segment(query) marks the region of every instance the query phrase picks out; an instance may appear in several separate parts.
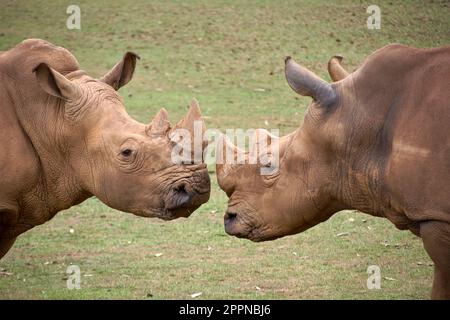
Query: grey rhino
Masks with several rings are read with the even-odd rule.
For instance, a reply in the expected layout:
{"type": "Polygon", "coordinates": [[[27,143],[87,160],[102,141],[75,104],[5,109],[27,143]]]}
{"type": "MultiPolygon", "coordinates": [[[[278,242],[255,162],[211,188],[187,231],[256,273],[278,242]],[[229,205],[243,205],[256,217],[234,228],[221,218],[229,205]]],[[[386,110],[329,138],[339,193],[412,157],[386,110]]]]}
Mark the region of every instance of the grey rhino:
{"type": "MultiPolygon", "coordinates": [[[[259,242],[301,232],[330,218],[334,213],[346,209],[355,209],[372,215],[389,219],[397,228],[409,230],[422,239],[427,252],[436,265],[431,298],[450,298],[450,61],[450,47],[419,49],[396,44],[387,46],[370,55],[362,66],[350,75],[340,64],[340,56],[330,60],[329,71],[336,83],[328,83],[289,57],[285,60],[285,71],[288,84],[296,93],[313,98],[301,126],[294,132],[278,139],[260,131],[270,143],[279,142],[279,170],[270,175],[260,175],[261,164],[217,164],[217,177],[220,186],[230,198],[224,220],[226,233],[259,242]]],[[[227,152],[243,158],[242,151],[222,138],[221,143],[227,152]]]]}
{"type": "Polygon", "coordinates": [[[206,166],[202,161],[191,163],[174,163],[170,157],[174,146],[169,134],[179,127],[192,132],[194,121],[202,121],[198,103],[193,101],[187,115],[172,129],[166,112],[163,108],[148,126],[132,119],[125,110],[123,102],[116,91],[131,80],[135,69],[137,55],[129,52],[101,79],[94,79],[81,70],[75,57],[67,50],[38,39],[28,39],[10,50],[0,53],[0,138],[3,148],[0,157],[0,259],[9,250],[18,235],[49,220],[58,212],[80,203],[94,195],[110,207],[145,217],[156,217],[166,220],[189,216],[194,210],[209,199],[210,182],[206,166]]]}

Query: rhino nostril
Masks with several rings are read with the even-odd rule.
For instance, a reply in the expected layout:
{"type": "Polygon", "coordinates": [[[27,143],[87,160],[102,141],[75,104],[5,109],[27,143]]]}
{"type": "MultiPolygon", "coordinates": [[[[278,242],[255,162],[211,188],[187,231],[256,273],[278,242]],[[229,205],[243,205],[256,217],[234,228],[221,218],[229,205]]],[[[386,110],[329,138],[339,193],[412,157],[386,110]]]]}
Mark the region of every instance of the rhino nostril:
{"type": "Polygon", "coordinates": [[[227,212],[225,215],[224,219],[226,224],[230,222],[231,222],[236,219],[237,215],[236,213],[227,212]]]}
{"type": "Polygon", "coordinates": [[[186,186],[183,184],[180,185],[174,188],[174,191],[177,193],[186,194],[188,193],[186,189],[186,186]]]}
{"type": "Polygon", "coordinates": [[[175,209],[183,207],[190,204],[192,201],[193,194],[190,192],[189,187],[184,183],[182,183],[178,185],[173,187],[172,190],[171,195],[168,202],[168,209],[175,209]]]}

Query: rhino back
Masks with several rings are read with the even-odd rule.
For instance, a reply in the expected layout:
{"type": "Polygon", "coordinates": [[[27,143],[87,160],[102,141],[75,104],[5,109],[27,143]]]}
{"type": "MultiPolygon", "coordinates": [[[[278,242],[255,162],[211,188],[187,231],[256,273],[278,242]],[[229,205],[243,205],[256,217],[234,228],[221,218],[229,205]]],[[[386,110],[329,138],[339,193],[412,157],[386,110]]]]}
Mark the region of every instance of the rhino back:
{"type": "MultiPolygon", "coordinates": [[[[22,185],[32,185],[33,173],[38,169],[38,159],[30,139],[22,124],[21,116],[35,117],[43,112],[41,105],[46,96],[38,84],[32,70],[40,63],[45,62],[59,71],[70,72],[78,69],[78,62],[66,49],[55,46],[43,40],[37,39],[30,39],[22,42],[10,50],[0,53],[0,141],[4,149],[0,153],[0,173],[2,177],[0,184],[0,196],[7,190],[14,192],[21,188],[16,181],[22,181],[22,185]]],[[[46,126],[43,122],[40,126],[46,126]]]]}
{"type": "MultiPolygon", "coordinates": [[[[0,155],[0,237],[2,237],[2,225],[14,225],[18,218],[21,208],[19,208],[20,204],[25,202],[27,196],[36,187],[39,175],[39,164],[32,145],[22,128],[18,120],[14,109],[14,105],[4,87],[0,84],[0,144],[2,148],[0,155]]],[[[4,77],[0,77],[1,84],[4,82],[4,77]]]]}
{"type": "Polygon", "coordinates": [[[22,116],[35,118],[42,112],[45,96],[36,81],[32,70],[43,61],[64,74],[78,69],[78,64],[75,58],[65,49],[56,47],[49,43],[38,39],[24,40],[11,50],[0,53],[0,141],[2,148],[0,156],[0,237],[7,237],[6,231],[12,234],[19,233],[33,225],[41,223],[48,219],[45,209],[45,197],[39,193],[43,189],[39,186],[42,175],[40,162],[32,143],[22,123],[22,116]],[[27,216],[25,225],[18,225],[16,231],[15,223],[22,224],[23,216],[27,216]]]}
{"type": "Polygon", "coordinates": [[[27,79],[30,83],[23,83],[24,87],[35,83],[34,79],[33,70],[39,63],[46,63],[51,67],[63,74],[78,70],[79,68],[79,64],[75,57],[66,49],[61,47],[56,46],[44,40],[38,39],[28,39],[23,41],[10,50],[0,53],[0,68],[3,72],[7,72],[12,77],[20,79],[27,79]]]}
{"type": "Polygon", "coordinates": [[[402,212],[408,220],[419,221],[434,219],[450,222],[450,141],[450,130],[448,125],[450,121],[450,47],[431,49],[417,49],[399,45],[393,45],[378,51],[369,57],[361,69],[356,72],[354,81],[358,104],[368,121],[378,122],[371,134],[375,138],[375,151],[382,159],[382,192],[388,195],[389,205],[397,212],[402,212]]]}

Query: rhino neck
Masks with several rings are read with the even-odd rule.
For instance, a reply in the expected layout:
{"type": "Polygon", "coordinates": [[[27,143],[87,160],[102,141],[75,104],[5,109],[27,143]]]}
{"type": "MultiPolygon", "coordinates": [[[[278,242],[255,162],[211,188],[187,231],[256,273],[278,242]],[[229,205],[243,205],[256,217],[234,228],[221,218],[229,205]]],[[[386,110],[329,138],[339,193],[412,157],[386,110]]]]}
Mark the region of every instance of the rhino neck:
{"type": "Polygon", "coordinates": [[[26,94],[20,87],[10,91],[14,96],[16,115],[29,143],[33,149],[38,171],[33,182],[34,186],[24,200],[36,211],[40,211],[40,215],[43,215],[42,220],[47,220],[53,217],[57,212],[68,208],[83,201],[91,196],[82,186],[70,163],[71,151],[63,133],[65,124],[62,114],[64,107],[62,101],[38,91],[36,94],[26,94]]]}
{"type": "Polygon", "coordinates": [[[336,146],[335,152],[337,156],[336,167],[337,186],[336,191],[336,196],[346,209],[355,209],[376,216],[384,216],[385,208],[389,206],[384,183],[384,172],[389,152],[389,141],[390,137],[388,120],[390,107],[389,103],[383,104],[376,100],[376,93],[369,98],[365,97],[361,98],[361,89],[355,86],[355,75],[354,73],[337,86],[341,100],[337,115],[334,136],[336,140],[332,143],[336,146]]]}
{"type": "Polygon", "coordinates": [[[382,199],[381,182],[381,165],[376,161],[365,159],[355,159],[348,162],[339,162],[339,170],[338,187],[336,191],[336,197],[345,209],[352,209],[357,210],[376,216],[382,216],[381,197],[382,199]]]}

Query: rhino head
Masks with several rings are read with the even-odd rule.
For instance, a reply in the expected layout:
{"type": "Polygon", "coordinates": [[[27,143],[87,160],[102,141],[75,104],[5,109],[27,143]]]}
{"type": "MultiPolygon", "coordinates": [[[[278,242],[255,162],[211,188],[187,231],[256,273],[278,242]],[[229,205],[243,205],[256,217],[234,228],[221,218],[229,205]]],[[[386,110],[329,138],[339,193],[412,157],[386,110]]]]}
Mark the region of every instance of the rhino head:
{"type": "MultiPolygon", "coordinates": [[[[309,96],[314,99],[308,110],[303,123],[297,130],[286,136],[280,138],[272,136],[265,130],[257,130],[260,138],[267,139],[268,154],[276,144],[278,149],[278,169],[269,174],[261,174],[261,168],[267,165],[259,161],[250,165],[250,160],[242,164],[218,163],[223,158],[217,159],[216,170],[219,185],[229,198],[228,206],[224,219],[225,230],[228,234],[256,241],[270,240],[284,236],[301,232],[327,219],[335,212],[340,210],[341,206],[333,197],[335,184],[334,159],[333,150],[330,146],[334,132],[331,117],[338,100],[338,95],[334,85],[326,82],[288,57],[285,69],[287,80],[292,89],[300,95],[309,96]]],[[[218,142],[218,149],[248,160],[250,155],[235,146],[223,136],[218,142]]]]}
{"type": "Polygon", "coordinates": [[[93,195],[112,208],[146,217],[156,217],[167,220],[188,216],[202,204],[208,201],[210,192],[210,181],[206,167],[201,158],[187,163],[178,163],[173,161],[173,150],[176,145],[172,138],[174,131],[183,129],[193,134],[194,123],[199,121],[203,132],[205,128],[197,101],[193,100],[185,117],[173,129],[169,123],[167,110],[162,109],[148,125],[136,121],[127,114],[122,100],[116,91],[132,79],[138,55],[129,52],[102,79],[94,79],[79,70],[63,75],[43,62],[34,69],[40,87],[48,94],[59,111],[55,125],[55,133],[62,143],[54,147],[62,150],[64,160],[71,169],[70,175],[74,176],[71,180],[80,185],[86,197],[93,195]]]}

